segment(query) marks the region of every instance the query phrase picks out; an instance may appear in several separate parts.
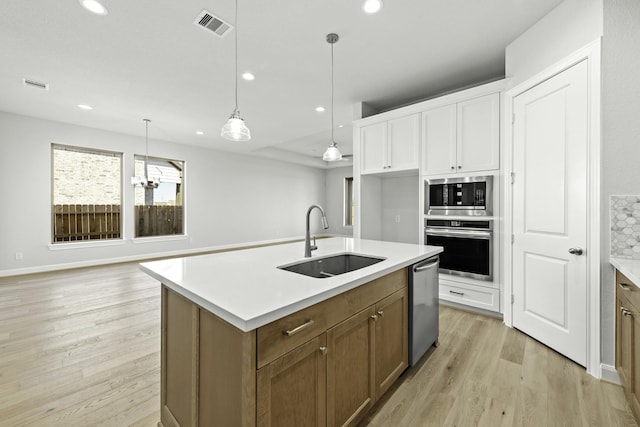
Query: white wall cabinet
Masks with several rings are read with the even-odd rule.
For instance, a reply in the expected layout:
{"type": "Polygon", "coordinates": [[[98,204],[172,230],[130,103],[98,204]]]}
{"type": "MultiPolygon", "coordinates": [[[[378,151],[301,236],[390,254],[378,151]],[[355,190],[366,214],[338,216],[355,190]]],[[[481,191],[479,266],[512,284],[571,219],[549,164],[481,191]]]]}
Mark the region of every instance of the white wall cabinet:
{"type": "Polygon", "coordinates": [[[426,175],[434,175],[491,170],[499,169],[499,93],[487,95],[422,112],[423,149],[422,173],[426,175]]]}
{"type": "Polygon", "coordinates": [[[408,116],[390,120],[365,126],[360,129],[361,157],[361,174],[370,174],[402,171],[414,169],[418,169],[419,165],[420,125],[420,114],[413,114],[408,116]]]}

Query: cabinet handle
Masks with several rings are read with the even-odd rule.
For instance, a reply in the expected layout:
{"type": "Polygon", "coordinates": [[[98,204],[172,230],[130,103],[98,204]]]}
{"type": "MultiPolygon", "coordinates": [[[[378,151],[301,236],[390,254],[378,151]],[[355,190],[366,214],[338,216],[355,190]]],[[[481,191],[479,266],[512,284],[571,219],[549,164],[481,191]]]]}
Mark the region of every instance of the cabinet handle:
{"type": "Polygon", "coordinates": [[[303,324],[293,329],[283,331],[283,334],[287,336],[291,336],[309,327],[314,324],[314,320],[310,319],[303,324]]]}
{"type": "Polygon", "coordinates": [[[381,310],[376,313],[381,317],[385,316],[384,315],[384,311],[381,310]]]}
{"type": "Polygon", "coordinates": [[[453,294],[461,296],[464,296],[464,294],[465,293],[461,292],[451,290],[449,291],[452,295],[453,294]]]}
{"type": "Polygon", "coordinates": [[[623,316],[628,316],[632,314],[630,310],[624,309],[622,311],[623,316]]]}
{"type": "Polygon", "coordinates": [[[458,165],[458,169],[461,169],[462,166],[460,165],[458,165]]]}
{"type": "Polygon", "coordinates": [[[621,288],[626,291],[633,291],[632,287],[630,285],[622,283],[619,283],[620,288],[621,288]]]}
{"type": "Polygon", "coordinates": [[[369,317],[375,321],[377,320],[378,316],[377,314],[373,314],[375,315],[372,315],[369,317]]]}
{"type": "Polygon", "coordinates": [[[321,346],[319,349],[319,350],[322,355],[326,355],[327,353],[327,347],[325,346],[321,346]]]}
{"type": "Polygon", "coordinates": [[[451,166],[451,170],[455,170],[455,166],[451,166]]]}

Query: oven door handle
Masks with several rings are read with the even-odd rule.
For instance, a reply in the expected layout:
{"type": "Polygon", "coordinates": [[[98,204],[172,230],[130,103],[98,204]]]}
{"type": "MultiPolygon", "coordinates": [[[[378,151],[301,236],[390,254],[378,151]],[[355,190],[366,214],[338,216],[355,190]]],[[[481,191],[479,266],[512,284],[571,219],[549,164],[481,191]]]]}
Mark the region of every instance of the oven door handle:
{"type": "Polygon", "coordinates": [[[463,230],[442,229],[425,228],[425,234],[427,235],[447,237],[460,237],[475,238],[480,239],[487,240],[491,239],[492,235],[492,231],[463,230]]]}

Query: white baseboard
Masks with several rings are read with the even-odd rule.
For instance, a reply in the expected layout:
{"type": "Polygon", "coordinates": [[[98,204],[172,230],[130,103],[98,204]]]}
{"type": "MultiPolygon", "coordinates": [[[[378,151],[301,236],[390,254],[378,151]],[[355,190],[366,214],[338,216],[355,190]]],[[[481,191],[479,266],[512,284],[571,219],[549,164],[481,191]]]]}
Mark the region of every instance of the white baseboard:
{"type": "Polygon", "coordinates": [[[611,365],[600,363],[600,378],[609,382],[616,384],[620,384],[620,379],[618,375],[617,371],[615,367],[611,365]]]}

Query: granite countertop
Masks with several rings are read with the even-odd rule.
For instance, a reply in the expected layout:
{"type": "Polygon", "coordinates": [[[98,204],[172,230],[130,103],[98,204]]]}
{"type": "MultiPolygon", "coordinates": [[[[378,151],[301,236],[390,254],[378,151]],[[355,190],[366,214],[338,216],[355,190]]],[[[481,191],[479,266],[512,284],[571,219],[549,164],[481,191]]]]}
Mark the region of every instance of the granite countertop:
{"type": "Polygon", "coordinates": [[[640,287],[640,260],[611,257],[609,262],[618,270],[634,283],[636,286],[640,287]]]}
{"type": "Polygon", "coordinates": [[[442,247],[388,242],[340,237],[317,240],[318,250],[313,252],[313,258],[342,253],[353,253],[387,258],[382,262],[354,271],[328,278],[313,278],[280,269],[276,267],[304,260],[304,242],[300,242],[227,252],[140,263],[141,269],[168,287],[245,332],[254,329],[400,269],[442,252],[442,247]]]}

